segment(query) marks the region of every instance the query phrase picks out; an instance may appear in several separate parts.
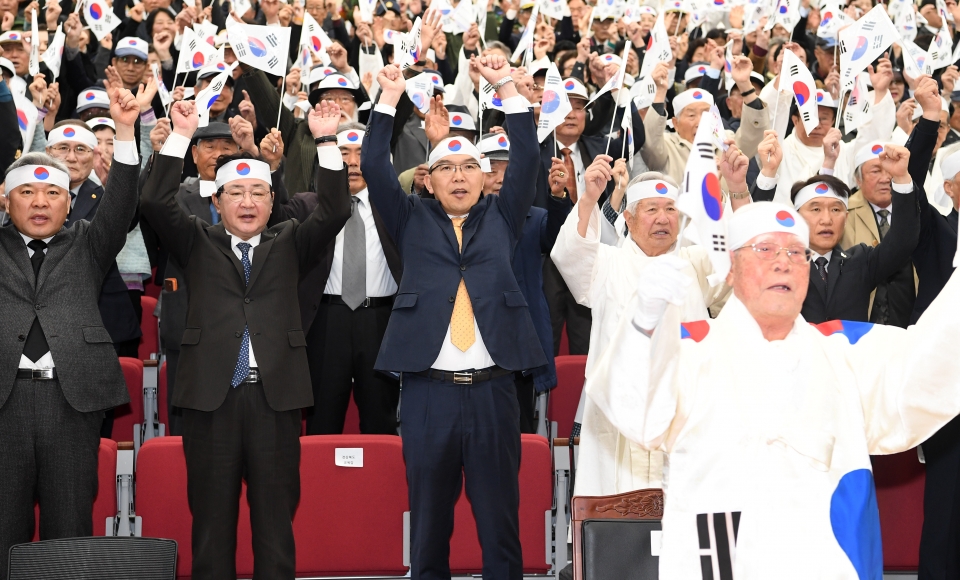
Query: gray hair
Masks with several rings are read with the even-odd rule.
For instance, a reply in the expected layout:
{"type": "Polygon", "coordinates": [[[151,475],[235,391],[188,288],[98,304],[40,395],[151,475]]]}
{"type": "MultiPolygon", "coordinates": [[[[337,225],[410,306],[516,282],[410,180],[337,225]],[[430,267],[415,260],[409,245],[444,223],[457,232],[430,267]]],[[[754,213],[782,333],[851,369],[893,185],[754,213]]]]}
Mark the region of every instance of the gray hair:
{"type": "MultiPolygon", "coordinates": [[[[53,167],[69,175],[69,171],[66,165],[60,160],[44,152],[30,152],[25,154],[10,164],[5,173],[6,176],[13,170],[26,165],[44,165],[53,167]]],[[[9,196],[9,190],[4,189],[4,196],[9,196]]]]}
{"type": "Polygon", "coordinates": [[[337,134],[349,130],[354,130],[363,133],[366,131],[366,126],[358,122],[352,121],[350,122],[344,122],[339,124],[337,128],[337,134]]]}

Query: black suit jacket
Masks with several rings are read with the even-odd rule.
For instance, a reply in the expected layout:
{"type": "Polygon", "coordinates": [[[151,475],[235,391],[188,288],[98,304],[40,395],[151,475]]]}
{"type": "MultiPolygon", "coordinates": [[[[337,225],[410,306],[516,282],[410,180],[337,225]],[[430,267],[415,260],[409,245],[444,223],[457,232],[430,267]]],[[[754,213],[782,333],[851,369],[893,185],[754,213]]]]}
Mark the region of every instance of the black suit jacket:
{"type": "Polygon", "coordinates": [[[189,292],[186,325],[182,340],[173,405],[210,412],[219,408],[228,393],[246,325],[256,357],[267,402],[277,412],[312,406],[313,400],[306,355],[305,343],[295,289],[301,273],[315,266],[324,247],[331,243],[350,215],[350,206],[346,170],[334,171],[320,169],[319,182],[329,184],[327,191],[320,195],[317,208],[304,223],[289,220],[264,230],[254,252],[249,284],[245,283],[243,267],[231,248],[231,240],[222,223],[212,226],[182,210],[175,201],[183,159],[157,154],[143,191],[142,212],[158,233],[169,253],[182,267],[189,292]]]}
{"type": "MultiPolygon", "coordinates": [[[[828,281],[824,282],[815,264],[810,264],[810,279],[807,293],[801,313],[806,321],[817,324],[831,320],[869,321],[870,296],[874,289],[909,263],[910,256],[917,243],[919,232],[919,206],[916,199],[925,196],[922,189],[914,182],[914,191],[909,194],[892,193],[892,209],[897,216],[882,242],[876,246],[859,244],[845,250],[835,246],[828,267],[828,281]]],[[[755,186],[752,192],[754,201],[772,201],[776,189],[764,190],[755,186]]]]}
{"type": "MultiPolygon", "coordinates": [[[[335,250],[335,243],[330,243],[324,251],[322,259],[317,266],[313,268],[302,277],[298,292],[301,312],[301,320],[304,333],[308,333],[316,315],[332,266],[335,250]]],[[[375,205],[371,204],[372,212],[378,235],[388,267],[395,281],[399,287],[402,273],[402,265],[399,251],[393,239],[388,232],[375,205]]]]}
{"type": "Polygon", "coordinates": [[[71,407],[81,412],[93,412],[115,407],[130,400],[110,335],[104,327],[96,304],[104,278],[125,243],[127,228],[135,212],[138,167],[114,161],[100,210],[92,221],[82,220],[73,227],[63,228],[50,241],[39,275],[35,277],[23,239],[14,227],[0,228],[0,300],[4,311],[0,319],[0,369],[4,375],[0,385],[0,407],[6,401],[13,387],[25,341],[35,318],[39,319],[57,370],[60,388],[71,407]]]}
{"type": "MultiPolygon", "coordinates": [[[[121,276],[115,261],[114,261],[103,282],[98,304],[103,322],[114,343],[118,343],[139,338],[142,334],[140,323],[130,299],[127,287],[121,276]]],[[[80,187],[73,206],[63,227],[70,227],[82,220],[91,221],[97,212],[104,194],[103,188],[88,179],[80,187]]],[[[139,212],[135,210],[133,221],[129,224],[128,231],[133,230],[139,220],[139,212]]]]}

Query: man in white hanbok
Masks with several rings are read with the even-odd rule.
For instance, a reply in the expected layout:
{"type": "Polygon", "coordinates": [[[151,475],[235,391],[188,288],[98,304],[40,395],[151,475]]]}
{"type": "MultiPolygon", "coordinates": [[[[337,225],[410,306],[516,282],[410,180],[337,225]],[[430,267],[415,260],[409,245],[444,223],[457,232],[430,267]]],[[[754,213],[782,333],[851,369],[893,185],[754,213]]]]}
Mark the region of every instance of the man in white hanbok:
{"type": "MultiPolygon", "coordinates": [[[[659,259],[641,275],[635,299],[586,385],[588,395],[626,437],[648,449],[665,451],[665,502],[659,577],[665,580],[720,576],[723,567],[737,579],[881,579],[882,550],[870,455],[898,453],[917,446],[960,412],[960,360],[950,347],[960,338],[960,282],[955,275],[915,326],[908,329],[837,321],[811,327],[799,314],[810,280],[807,223],[790,207],[761,201],[735,212],[728,227],[733,266],[726,280],[735,291],[716,320],[682,325],[680,304],[686,301],[684,262],[659,259]]],[[[899,190],[913,187],[907,171],[908,151],[888,145],[881,161],[899,190]]]]}
{"type": "MultiPolygon", "coordinates": [[[[592,309],[592,322],[586,372],[590,373],[606,347],[626,306],[635,293],[640,274],[650,263],[674,250],[678,235],[680,215],[675,204],[678,194],[677,184],[669,177],[657,172],[642,173],[628,184],[626,194],[626,208],[621,216],[630,234],[618,248],[601,242],[601,229],[610,227],[596,203],[609,178],[618,179],[609,168],[610,157],[601,156],[585,171],[586,191],[562,227],[551,256],[577,302],[592,309]]],[[[626,441],[590,400],[582,400],[583,412],[575,489],[575,495],[607,495],[644,488],[661,486],[662,453],[648,451],[626,441]]],[[[725,297],[723,283],[712,288],[706,279],[713,271],[706,252],[698,245],[679,249],[679,256],[686,264],[682,272],[692,281],[683,308],[682,320],[700,320],[708,317],[707,310],[725,297]]],[[[749,160],[732,143],[720,159],[720,171],[729,185],[733,208],[750,202],[745,177],[749,160]]]]}

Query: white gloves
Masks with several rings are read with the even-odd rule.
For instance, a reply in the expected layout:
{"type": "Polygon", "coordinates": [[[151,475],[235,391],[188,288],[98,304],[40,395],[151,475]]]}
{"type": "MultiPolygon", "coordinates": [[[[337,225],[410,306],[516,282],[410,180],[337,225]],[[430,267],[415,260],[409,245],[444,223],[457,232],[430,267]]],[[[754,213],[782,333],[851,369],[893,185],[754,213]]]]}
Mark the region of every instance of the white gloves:
{"type": "Polygon", "coordinates": [[[693,281],[681,271],[689,264],[685,261],[670,254],[655,258],[642,272],[637,289],[638,307],[633,319],[634,324],[639,328],[649,332],[655,329],[662,319],[668,304],[682,305],[685,295],[687,286],[693,281]]]}

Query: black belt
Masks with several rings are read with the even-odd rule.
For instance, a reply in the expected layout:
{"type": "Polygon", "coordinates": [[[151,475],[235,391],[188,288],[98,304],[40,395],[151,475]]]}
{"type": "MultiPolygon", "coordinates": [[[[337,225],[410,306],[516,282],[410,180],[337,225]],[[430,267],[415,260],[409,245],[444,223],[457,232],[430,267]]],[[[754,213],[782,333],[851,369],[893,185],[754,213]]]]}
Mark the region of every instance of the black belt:
{"type": "Polygon", "coordinates": [[[57,373],[55,368],[51,369],[18,369],[16,378],[19,380],[21,379],[32,380],[53,380],[57,379],[57,373]]]}
{"type": "MultiPolygon", "coordinates": [[[[368,297],[358,306],[364,308],[369,307],[392,306],[394,300],[394,296],[390,296],[386,297],[368,297]]],[[[335,295],[323,294],[320,303],[325,303],[339,305],[346,305],[341,295],[335,295]]]]}
{"type": "Polygon", "coordinates": [[[253,384],[261,382],[261,377],[258,368],[250,368],[247,377],[239,384],[253,384]]]}
{"type": "Polygon", "coordinates": [[[481,370],[459,371],[448,371],[433,369],[417,372],[413,374],[435,380],[457,384],[472,384],[486,381],[506,375],[513,374],[513,371],[507,370],[497,366],[493,366],[481,370]]]}

